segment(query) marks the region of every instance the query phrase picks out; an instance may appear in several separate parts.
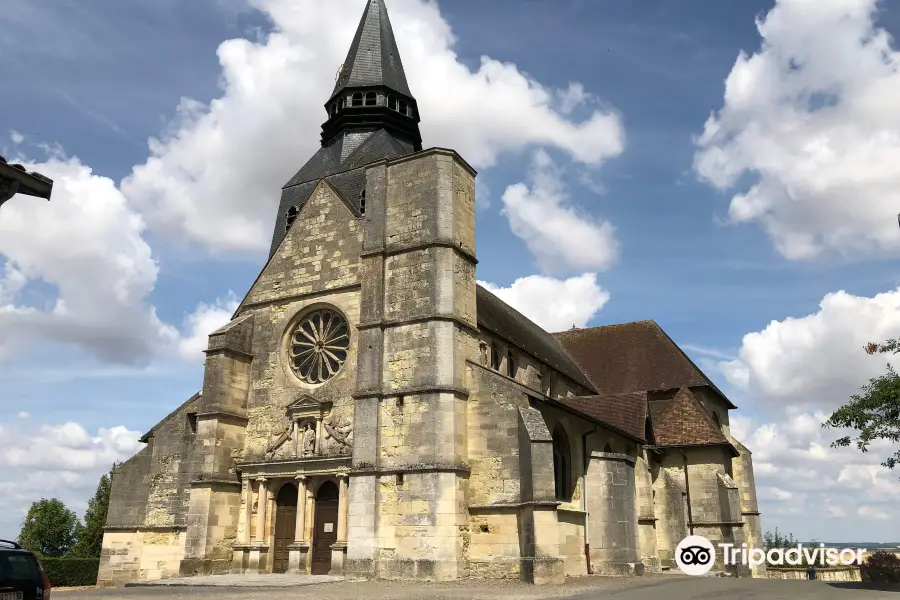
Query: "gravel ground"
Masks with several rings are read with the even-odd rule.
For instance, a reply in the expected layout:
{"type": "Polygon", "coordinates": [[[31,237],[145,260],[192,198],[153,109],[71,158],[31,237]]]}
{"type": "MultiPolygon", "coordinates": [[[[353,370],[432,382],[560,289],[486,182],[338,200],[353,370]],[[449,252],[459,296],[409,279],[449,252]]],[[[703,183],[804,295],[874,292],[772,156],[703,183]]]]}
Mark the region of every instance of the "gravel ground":
{"type": "Polygon", "coordinates": [[[289,588],[244,588],[221,586],[199,587],[160,586],[107,589],[82,589],[67,591],[61,588],[53,591],[66,600],[102,600],[115,598],[142,600],[203,600],[207,598],[220,600],[505,600],[718,600],[900,600],[899,592],[866,590],[857,584],[830,584],[822,582],[717,578],[693,578],[676,575],[664,575],[639,578],[613,578],[591,577],[572,579],[564,585],[537,587],[519,583],[468,581],[447,583],[341,582],[289,588]]]}

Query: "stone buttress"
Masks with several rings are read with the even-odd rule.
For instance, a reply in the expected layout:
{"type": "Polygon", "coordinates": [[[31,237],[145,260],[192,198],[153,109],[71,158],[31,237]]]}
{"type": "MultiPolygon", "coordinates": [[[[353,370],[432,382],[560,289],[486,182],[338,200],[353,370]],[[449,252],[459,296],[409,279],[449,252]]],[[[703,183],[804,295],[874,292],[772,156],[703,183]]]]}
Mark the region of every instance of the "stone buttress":
{"type": "Polygon", "coordinates": [[[465,361],[478,355],[477,341],[474,218],[474,171],[453,151],[433,149],[408,157],[369,166],[366,173],[367,209],[361,268],[361,309],[354,420],[356,433],[350,478],[348,549],[344,571],[348,576],[448,580],[465,576],[463,531],[466,526],[466,406],[465,361]]]}

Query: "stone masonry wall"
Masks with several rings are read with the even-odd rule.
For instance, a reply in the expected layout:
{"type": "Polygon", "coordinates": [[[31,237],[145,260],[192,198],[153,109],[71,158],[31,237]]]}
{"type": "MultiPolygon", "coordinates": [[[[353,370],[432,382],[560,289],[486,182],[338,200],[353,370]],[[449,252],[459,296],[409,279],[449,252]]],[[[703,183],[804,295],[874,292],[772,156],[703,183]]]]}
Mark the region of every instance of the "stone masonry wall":
{"type": "Polygon", "coordinates": [[[367,169],[367,212],[363,225],[360,336],[354,419],[360,435],[355,439],[350,487],[347,558],[344,571],[353,576],[373,576],[389,579],[455,579],[465,575],[467,477],[466,452],[466,412],[465,362],[473,347],[475,283],[474,266],[474,175],[451,151],[431,150],[367,169]]]}
{"type": "Polygon", "coordinates": [[[362,237],[360,222],[335,190],[325,182],[321,182],[301,210],[293,226],[268,264],[264,269],[244,300],[244,306],[272,302],[357,284],[359,276],[359,259],[362,237]]]}
{"type": "Polygon", "coordinates": [[[592,451],[587,476],[591,566],[595,573],[611,575],[618,574],[641,574],[635,496],[634,456],[592,451]]]}

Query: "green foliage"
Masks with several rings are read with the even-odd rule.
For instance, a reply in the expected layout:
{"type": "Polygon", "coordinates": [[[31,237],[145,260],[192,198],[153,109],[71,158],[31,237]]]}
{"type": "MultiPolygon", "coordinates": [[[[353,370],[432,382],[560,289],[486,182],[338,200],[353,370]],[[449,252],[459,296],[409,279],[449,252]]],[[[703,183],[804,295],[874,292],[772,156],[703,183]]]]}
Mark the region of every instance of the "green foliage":
{"type": "Polygon", "coordinates": [[[70,554],[77,557],[90,557],[99,558],[102,546],[103,530],[106,522],[111,486],[111,480],[109,475],[103,474],[93,497],[89,502],[84,519],[84,525],[78,524],[75,533],[75,543],[70,554]]]}
{"type": "Polygon", "coordinates": [[[60,557],[66,555],[72,547],[76,528],[78,520],[74,512],[67,508],[63,502],[57,499],[43,499],[31,505],[25,518],[18,540],[18,544],[42,557],[60,557]]]}
{"type": "MultiPolygon", "coordinates": [[[[883,440],[895,443],[900,442],[900,376],[889,363],[886,372],[880,376],[869,380],[860,393],[852,396],[850,402],[840,408],[822,425],[826,428],[855,429],[860,433],[858,437],[845,436],[833,441],[832,447],[847,447],[854,443],[861,452],[867,452],[872,441],[883,440]]],[[[865,349],[868,354],[885,353],[900,353],[900,340],[892,339],[881,345],[873,343],[868,344],[865,349]]],[[[881,464],[892,470],[900,461],[900,449],[881,464]]]]}
{"type": "Polygon", "coordinates": [[[99,567],[99,558],[69,557],[40,559],[52,587],[58,587],[91,586],[96,585],[99,567]]]}
{"type": "Polygon", "coordinates": [[[895,554],[882,551],[876,551],[866,558],[860,568],[861,579],[863,582],[876,583],[900,583],[900,559],[895,554]]]}
{"type": "Polygon", "coordinates": [[[764,549],[785,549],[797,547],[798,542],[794,539],[792,534],[784,535],[776,528],[774,532],[766,532],[764,536],[764,549]]]}

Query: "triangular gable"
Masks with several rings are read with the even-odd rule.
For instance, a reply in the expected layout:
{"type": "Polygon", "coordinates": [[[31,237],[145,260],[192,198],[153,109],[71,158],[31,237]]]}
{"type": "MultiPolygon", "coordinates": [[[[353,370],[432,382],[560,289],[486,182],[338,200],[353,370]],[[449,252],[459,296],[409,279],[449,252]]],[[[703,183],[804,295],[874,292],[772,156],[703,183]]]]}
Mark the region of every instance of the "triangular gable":
{"type": "Polygon", "coordinates": [[[348,219],[359,219],[360,215],[354,206],[341,193],[338,189],[326,180],[322,180],[317,185],[310,198],[301,208],[293,225],[281,241],[277,249],[266,263],[242,300],[232,317],[232,320],[239,315],[247,304],[252,304],[258,301],[265,301],[256,293],[262,285],[269,285],[273,281],[288,281],[287,273],[294,268],[296,256],[285,256],[284,247],[295,238],[303,234],[302,224],[305,214],[312,210],[323,195],[319,191],[327,189],[331,196],[338,199],[348,212],[348,219]]]}
{"type": "Polygon", "coordinates": [[[657,447],[676,446],[725,445],[734,449],[720,428],[716,425],[711,416],[688,388],[682,387],[672,399],[650,401],[649,406],[653,436],[657,447]]]}

